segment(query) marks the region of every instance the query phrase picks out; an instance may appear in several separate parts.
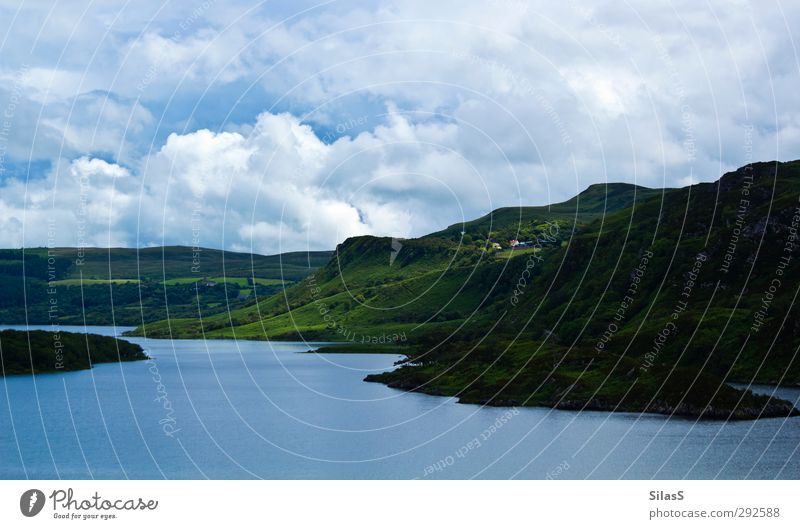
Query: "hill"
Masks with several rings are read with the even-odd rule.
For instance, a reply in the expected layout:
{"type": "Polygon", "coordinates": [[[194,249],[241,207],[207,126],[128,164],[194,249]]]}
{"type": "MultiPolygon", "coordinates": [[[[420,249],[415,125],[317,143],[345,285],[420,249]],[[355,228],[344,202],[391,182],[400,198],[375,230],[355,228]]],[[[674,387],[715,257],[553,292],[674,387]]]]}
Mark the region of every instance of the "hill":
{"type": "Polygon", "coordinates": [[[726,382],[800,384],[798,309],[795,302],[800,271],[794,251],[799,209],[800,162],[751,164],[712,182],[679,189],[650,190],[624,184],[593,186],[571,200],[549,207],[503,208],[486,217],[413,240],[361,237],[343,241],[327,266],[277,295],[202,322],[187,318],[149,324],[136,331],[151,336],[191,337],[203,332],[209,337],[328,340],[397,345],[408,357],[398,370],[367,378],[402,389],[457,396],[463,401],[493,404],[542,405],[562,408],[643,411],[717,418],[749,418],[797,413],[790,405],[734,389],[726,382]],[[511,237],[530,242],[524,247],[507,248],[511,237]]]}
{"type": "Polygon", "coordinates": [[[9,323],[111,324],[132,325],[178,316],[186,317],[219,313],[244,306],[249,300],[273,294],[302,279],[311,271],[329,261],[332,252],[298,252],[267,256],[199,248],[172,246],[140,249],[112,248],[40,248],[0,250],[0,322],[9,323]]]}
{"type": "Polygon", "coordinates": [[[63,332],[2,330],[0,334],[0,359],[2,368],[0,375],[29,374],[90,369],[94,364],[102,363],[145,360],[149,358],[139,345],[111,337],[89,334],[63,332]]]}
{"type": "Polygon", "coordinates": [[[473,238],[527,239],[534,234],[529,228],[557,220],[566,225],[578,225],[585,224],[612,212],[632,206],[654,196],[659,196],[668,190],[660,189],[652,189],[627,183],[607,183],[592,185],[574,197],[564,202],[543,206],[515,207],[499,208],[484,216],[469,222],[451,225],[444,230],[431,234],[430,237],[457,238],[463,233],[473,238]]]}

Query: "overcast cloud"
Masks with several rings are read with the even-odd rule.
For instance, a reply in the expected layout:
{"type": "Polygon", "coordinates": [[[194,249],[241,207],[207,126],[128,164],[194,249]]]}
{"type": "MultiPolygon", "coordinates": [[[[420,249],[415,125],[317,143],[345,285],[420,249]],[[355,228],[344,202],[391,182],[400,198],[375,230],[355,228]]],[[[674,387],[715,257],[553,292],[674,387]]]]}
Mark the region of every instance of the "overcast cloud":
{"type": "Polygon", "coordinates": [[[592,183],[626,181],[657,188],[717,179],[720,174],[751,161],[800,159],[800,61],[797,50],[800,7],[797,2],[628,2],[543,2],[522,0],[362,2],[132,2],[121,7],[115,2],[6,2],[0,3],[0,246],[193,244],[270,253],[308,248],[329,249],[348,236],[359,234],[418,236],[502,206],[546,204],[567,199],[592,183]]]}

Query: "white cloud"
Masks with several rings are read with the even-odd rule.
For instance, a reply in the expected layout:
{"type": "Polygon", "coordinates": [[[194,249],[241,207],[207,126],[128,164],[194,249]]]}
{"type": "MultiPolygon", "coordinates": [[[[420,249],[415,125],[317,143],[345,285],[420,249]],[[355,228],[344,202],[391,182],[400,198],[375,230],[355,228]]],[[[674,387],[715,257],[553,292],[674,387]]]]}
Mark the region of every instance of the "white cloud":
{"type": "Polygon", "coordinates": [[[464,2],[366,1],[320,6],[310,3],[254,6],[236,2],[207,2],[190,12],[156,2],[138,2],[125,8],[88,4],[86,16],[75,16],[73,7],[30,4],[11,26],[13,8],[0,6],[0,32],[10,34],[2,49],[0,111],[9,106],[16,85],[23,86],[2,151],[19,162],[49,160],[52,170],[25,185],[17,179],[0,180],[0,244],[44,244],[41,215],[48,210],[63,223],[66,243],[79,194],[67,185],[68,175],[92,173],[92,240],[130,244],[188,243],[194,218],[201,218],[204,244],[260,250],[332,247],[345,236],[363,233],[418,235],[501,206],[561,201],[597,181],[632,181],[649,186],[675,186],[694,178],[711,181],[726,170],[752,160],[800,158],[799,63],[797,49],[800,6],[790,2],[739,2],[722,8],[683,0],[659,7],[645,2],[562,3],[526,0],[464,2]]]}
{"type": "Polygon", "coordinates": [[[451,124],[414,125],[398,114],[389,119],[389,124],[354,138],[345,136],[330,144],[323,143],[314,132],[291,115],[262,113],[247,133],[200,130],[185,134],[171,134],[164,145],[141,163],[135,171],[100,159],[85,157],[57,165],[47,178],[26,183],[10,178],[0,188],[2,214],[7,223],[0,244],[13,246],[37,244],[45,234],[40,228],[56,218],[59,226],[56,244],[75,245],[84,237],[78,233],[85,227],[89,235],[85,243],[103,245],[110,239],[115,244],[191,243],[194,229],[199,229],[201,244],[269,252],[307,248],[331,248],[348,236],[367,234],[409,236],[416,232],[436,230],[453,219],[418,213],[432,197],[440,197],[448,207],[470,199],[473,174],[449,144],[458,139],[451,124]]]}
{"type": "Polygon", "coordinates": [[[129,171],[118,165],[101,160],[82,157],[71,162],[59,161],[46,178],[28,182],[11,179],[4,181],[0,190],[0,245],[4,247],[39,246],[49,245],[60,246],[119,246],[128,244],[129,228],[124,222],[134,203],[135,195],[129,171]]]}

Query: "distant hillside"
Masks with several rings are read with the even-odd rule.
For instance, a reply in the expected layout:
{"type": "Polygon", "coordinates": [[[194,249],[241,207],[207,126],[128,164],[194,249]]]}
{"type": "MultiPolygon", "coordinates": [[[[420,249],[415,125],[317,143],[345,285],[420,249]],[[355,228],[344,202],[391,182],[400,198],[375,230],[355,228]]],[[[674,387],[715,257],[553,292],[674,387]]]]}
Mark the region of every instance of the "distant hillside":
{"type": "MultiPolygon", "coordinates": [[[[38,271],[44,267],[41,261],[52,255],[59,259],[61,266],[56,268],[60,279],[78,279],[82,273],[84,279],[126,279],[161,280],[188,277],[256,277],[297,281],[306,276],[309,270],[323,265],[328,262],[333,252],[328,251],[294,252],[268,256],[203,248],[195,249],[183,246],[166,246],[137,249],[125,248],[85,248],[80,251],[76,248],[28,248],[24,250],[26,258],[38,258],[36,265],[38,271]]],[[[10,259],[21,263],[22,250],[0,250],[0,263],[10,259]]]]}
{"type": "Polygon", "coordinates": [[[142,249],[114,248],[110,249],[42,248],[0,250],[0,323],[19,323],[102,324],[135,325],[168,317],[210,315],[241,307],[257,297],[269,296],[300,280],[313,270],[329,261],[332,252],[296,252],[270,256],[174,246],[142,249]]]}
{"type": "Polygon", "coordinates": [[[527,252],[550,251],[568,240],[573,230],[592,221],[604,212],[613,212],[649,197],[658,196],[664,192],[626,184],[591,185],[587,190],[570,200],[550,207],[502,208],[485,217],[416,239],[394,239],[387,237],[361,236],[348,239],[338,246],[329,262],[306,280],[287,290],[284,295],[275,296],[232,312],[204,319],[202,328],[192,319],[173,319],[148,325],[146,329],[149,336],[196,336],[286,339],[342,339],[349,334],[373,334],[374,326],[389,326],[399,332],[425,332],[439,326],[447,327],[472,315],[483,304],[498,292],[504,270],[527,252]],[[539,239],[541,248],[509,249],[507,239],[539,239]],[[494,249],[492,241],[501,241],[503,249],[494,249]],[[331,329],[330,321],[335,321],[340,330],[331,329]],[[328,310],[331,315],[326,319],[319,312],[328,310]]]}
{"type": "Polygon", "coordinates": [[[362,237],[345,240],[325,267],[278,295],[200,322],[190,318],[151,323],[136,331],[150,336],[211,337],[329,340],[393,344],[409,357],[406,363],[394,372],[367,377],[402,389],[457,396],[463,401],[493,404],[542,405],[562,408],[645,411],[717,418],[748,418],[796,413],[790,405],[733,389],[726,381],[800,385],[800,315],[796,302],[800,257],[794,254],[800,209],[800,162],[750,164],[711,183],[670,190],[651,190],[625,184],[593,186],[571,200],[548,207],[499,209],[486,217],[414,240],[362,237]],[[528,243],[510,249],[511,238],[528,243]]]}

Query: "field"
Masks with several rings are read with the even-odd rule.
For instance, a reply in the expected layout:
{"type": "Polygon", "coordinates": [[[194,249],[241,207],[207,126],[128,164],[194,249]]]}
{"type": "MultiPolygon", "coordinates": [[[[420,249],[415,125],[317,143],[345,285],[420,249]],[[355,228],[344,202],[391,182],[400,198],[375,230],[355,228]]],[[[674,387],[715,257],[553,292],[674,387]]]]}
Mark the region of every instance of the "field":
{"type": "Polygon", "coordinates": [[[210,278],[184,277],[174,278],[162,281],[163,285],[179,285],[192,284],[200,282],[224,283],[230,285],[235,285],[241,288],[252,288],[251,282],[263,286],[279,286],[291,284],[293,281],[286,281],[279,279],[272,278],[248,277],[229,277],[214,277],[210,278]]]}
{"type": "Polygon", "coordinates": [[[648,411],[714,418],[755,418],[762,409],[765,415],[783,416],[796,411],[785,402],[770,403],[732,388],[726,382],[800,385],[800,308],[792,301],[796,288],[770,291],[772,278],[798,277],[800,261],[783,259],[781,253],[795,244],[800,162],[756,164],[725,175],[719,181],[670,190],[648,190],[624,184],[591,187],[575,199],[555,206],[499,210],[493,215],[420,238],[402,240],[402,248],[390,262],[394,242],[388,237],[359,236],[344,240],[329,263],[281,293],[224,314],[148,323],[134,332],[154,337],[296,339],[374,344],[394,343],[392,337],[401,334],[408,342],[408,363],[396,371],[368,377],[401,389],[457,396],[466,402],[512,405],[542,405],[582,409],[648,411]],[[494,252],[492,242],[512,239],[544,241],[541,247],[494,252]],[[743,186],[748,184],[748,224],[736,235],[734,222],[743,186]],[[731,240],[737,240],[734,255],[728,255],[731,240]]]}
{"type": "Polygon", "coordinates": [[[519,248],[507,249],[499,251],[494,254],[495,259],[508,259],[513,257],[517,257],[521,255],[534,254],[541,252],[542,248],[532,247],[525,247],[519,248]]]}
{"type": "Polygon", "coordinates": [[[0,322],[9,324],[20,323],[52,323],[54,319],[62,324],[105,324],[136,325],[169,317],[206,317],[241,308],[252,302],[255,297],[267,297],[300,280],[330,259],[331,252],[299,252],[268,256],[183,247],[113,249],[43,248],[0,250],[0,322]]]}
{"type": "Polygon", "coordinates": [[[82,279],[78,278],[76,279],[66,279],[53,281],[51,284],[57,286],[98,285],[121,284],[136,284],[140,283],[140,279],[94,279],[86,278],[82,279]]]}

